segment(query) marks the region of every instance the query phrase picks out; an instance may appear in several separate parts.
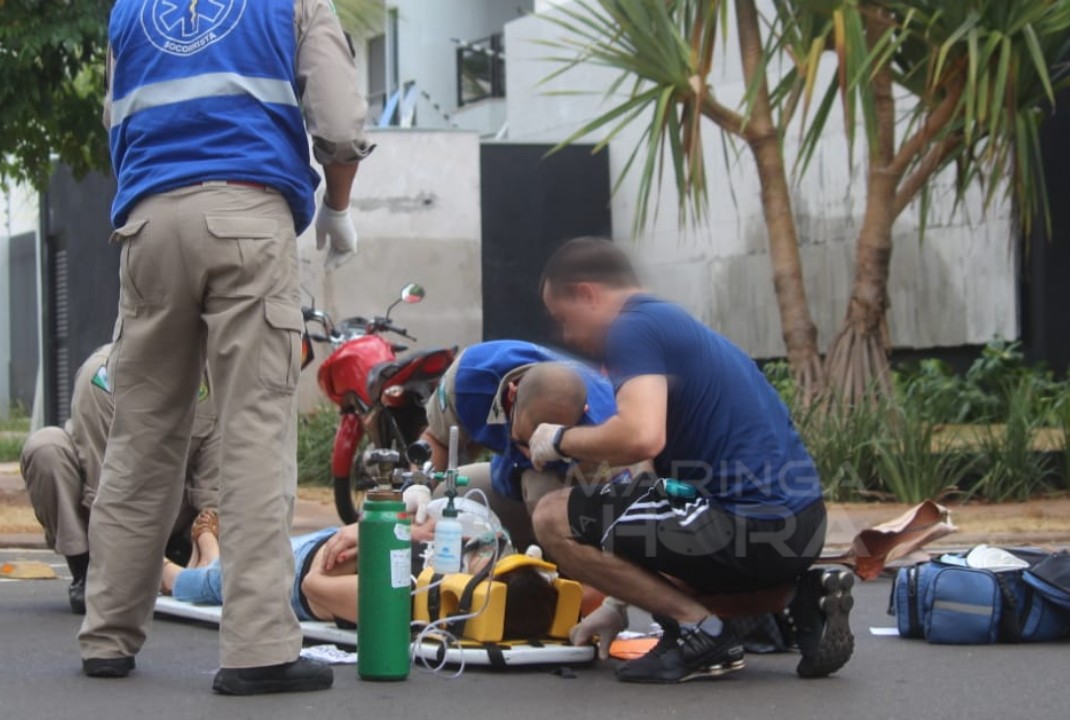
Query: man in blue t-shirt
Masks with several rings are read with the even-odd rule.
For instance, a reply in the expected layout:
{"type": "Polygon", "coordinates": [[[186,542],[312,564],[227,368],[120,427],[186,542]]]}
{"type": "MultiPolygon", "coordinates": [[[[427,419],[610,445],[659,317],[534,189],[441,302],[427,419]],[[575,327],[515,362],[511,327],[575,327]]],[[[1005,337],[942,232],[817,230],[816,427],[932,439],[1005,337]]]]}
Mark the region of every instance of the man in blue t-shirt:
{"type": "Polygon", "coordinates": [[[600,372],[562,353],[529,342],[505,340],[480,343],[466,348],[448,369],[426,407],[429,425],[422,438],[432,446],[432,463],[438,470],[446,469],[450,427],[459,427],[460,462],[474,462],[485,452],[494,454],[490,462],[463,466],[461,474],[469,477],[471,486],[485,490],[493,508],[512,535],[517,547],[523,548],[535,541],[529,514],[544,494],[561,487],[571,467],[565,462],[552,463],[542,471],[535,470],[525,452],[529,437],[541,422],[566,422],[571,425],[596,425],[617,413],[612,385],[600,372]]]}
{"type": "Polygon", "coordinates": [[[586,353],[603,357],[616,391],[617,415],[594,427],[541,424],[529,442],[534,467],[565,459],[625,465],[652,458],[658,476],[592,488],[580,486],[546,496],[533,519],[538,537],[566,573],[612,596],[605,607],[576,629],[576,641],[620,631],[624,601],[653,613],[667,630],[662,643],[649,655],[621,666],[617,677],[632,682],[678,682],[730,672],[743,666],[742,642],[694,596],[756,592],[798,582],[791,608],[803,657],[797,671],[804,677],[829,675],[847,662],[853,646],[846,614],[852,605],[849,574],[808,570],[822,550],[827,521],[816,469],[782,401],[752,360],[741,350],[675,305],[644,293],[627,255],[609,241],[583,237],[565,244],[550,260],[542,280],[542,295],[549,312],[562,324],[565,341],[586,353]],[[689,587],[687,593],[665,576],[689,587]]]}

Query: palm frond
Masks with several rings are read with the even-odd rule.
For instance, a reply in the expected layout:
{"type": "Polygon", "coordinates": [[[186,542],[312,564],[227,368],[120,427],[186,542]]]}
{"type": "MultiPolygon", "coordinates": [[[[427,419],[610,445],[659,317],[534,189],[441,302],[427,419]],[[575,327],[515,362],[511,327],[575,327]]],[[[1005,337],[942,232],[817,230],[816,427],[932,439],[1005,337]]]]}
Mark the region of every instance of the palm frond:
{"type": "Polygon", "coordinates": [[[667,176],[679,191],[679,212],[681,220],[697,221],[703,217],[707,203],[707,177],[703,152],[703,118],[708,117],[711,102],[708,79],[712,71],[719,24],[723,25],[727,0],[579,0],[544,15],[564,32],[559,38],[541,43],[555,52],[551,59],[560,66],[540,81],[543,88],[557,81],[578,65],[592,64],[617,70],[620,74],[607,90],[586,89],[578,91],[601,95],[605,109],[550,151],[554,152],[585,137],[596,137],[595,152],[602,150],[632,124],[648,117],[646,125],[614,185],[615,191],[627,173],[637,169],[639,190],[634,221],[636,232],[657,212],[656,200],[667,176]]]}

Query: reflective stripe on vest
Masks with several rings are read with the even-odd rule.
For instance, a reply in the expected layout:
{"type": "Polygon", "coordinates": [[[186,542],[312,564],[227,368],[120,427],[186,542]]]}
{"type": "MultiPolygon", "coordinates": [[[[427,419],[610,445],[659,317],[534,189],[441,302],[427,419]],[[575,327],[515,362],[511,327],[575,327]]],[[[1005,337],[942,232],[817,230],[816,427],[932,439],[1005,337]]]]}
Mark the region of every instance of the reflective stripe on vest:
{"type": "Polygon", "coordinates": [[[111,127],[116,127],[138,112],[166,105],[206,98],[242,95],[250,96],[263,103],[298,107],[298,102],[291,84],[285,80],[245,76],[234,73],[210,73],[145,85],[135,89],[123,98],[113,101],[111,113],[111,127]]]}

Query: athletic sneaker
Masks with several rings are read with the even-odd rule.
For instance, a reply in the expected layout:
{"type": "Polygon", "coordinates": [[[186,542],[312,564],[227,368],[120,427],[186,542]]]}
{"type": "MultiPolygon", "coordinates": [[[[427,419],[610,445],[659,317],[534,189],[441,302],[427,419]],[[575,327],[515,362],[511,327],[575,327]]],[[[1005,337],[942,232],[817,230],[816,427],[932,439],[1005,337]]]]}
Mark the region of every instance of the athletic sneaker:
{"type": "Polygon", "coordinates": [[[854,647],[854,638],[850,628],[849,616],[855,602],[851,592],[854,584],[854,575],[848,571],[815,569],[809,571],[800,579],[795,596],[789,608],[802,658],[797,667],[797,675],[806,678],[827,677],[844,666],[852,656],[854,647]]]}
{"type": "Polygon", "coordinates": [[[662,626],[664,633],[658,644],[643,657],[625,663],[616,670],[617,678],[623,682],[668,684],[721,676],[742,669],[744,653],[742,643],[728,627],[718,636],[712,636],[697,628],[686,630],[670,619],[655,616],[655,620],[662,626]]]}

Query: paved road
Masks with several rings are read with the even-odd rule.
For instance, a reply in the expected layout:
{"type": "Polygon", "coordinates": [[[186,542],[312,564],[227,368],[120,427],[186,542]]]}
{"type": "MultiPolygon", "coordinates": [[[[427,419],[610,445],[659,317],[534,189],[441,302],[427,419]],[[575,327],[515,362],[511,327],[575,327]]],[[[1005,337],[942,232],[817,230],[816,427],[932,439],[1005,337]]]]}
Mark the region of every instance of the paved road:
{"type": "MultiPolygon", "coordinates": [[[[238,700],[213,696],[209,689],[216,660],[216,630],[199,625],[157,620],[135,676],[123,681],[91,680],[80,676],[74,637],[80,621],[67,612],[63,581],[32,582],[0,582],[0,718],[7,720],[195,720],[209,718],[270,720],[302,717],[423,720],[546,718],[557,720],[618,718],[753,719],[944,720],[1048,719],[1070,717],[1070,697],[1066,691],[1069,644],[1023,647],[948,648],[870,635],[869,627],[891,625],[885,611],[889,584],[881,582],[861,587],[853,625],[859,641],[854,660],[837,678],[805,682],[794,677],[794,656],[750,657],[747,670],[721,680],[674,687],[625,686],[615,682],[609,666],[577,669],[578,679],[564,679],[543,671],[497,673],[470,671],[458,681],[416,674],[405,684],[360,683],[353,667],[336,668],[336,688],[329,693],[238,700]]],[[[53,555],[0,551],[0,561],[21,557],[61,564],[53,555]]]]}

